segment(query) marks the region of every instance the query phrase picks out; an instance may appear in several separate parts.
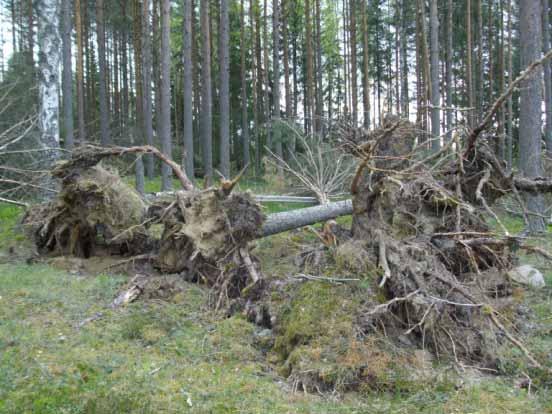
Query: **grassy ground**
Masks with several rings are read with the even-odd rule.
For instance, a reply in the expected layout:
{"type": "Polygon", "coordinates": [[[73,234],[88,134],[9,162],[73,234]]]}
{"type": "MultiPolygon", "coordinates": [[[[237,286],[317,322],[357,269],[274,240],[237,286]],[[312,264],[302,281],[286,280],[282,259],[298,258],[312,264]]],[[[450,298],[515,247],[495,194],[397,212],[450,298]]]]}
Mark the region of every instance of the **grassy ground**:
{"type": "MultiPolygon", "coordinates": [[[[6,254],[0,259],[0,297],[0,413],[107,413],[354,413],[552,413],[552,398],[545,387],[528,392],[515,386],[520,371],[528,371],[524,357],[515,349],[511,349],[511,366],[504,368],[518,375],[514,378],[477,377],[460,387],[450,383],[423,384],[407,393],[353,393],[340,397],[292,393],[288,385],[267,362],[261,349],[256,346],[258,329],[238,316],[224,319],[205,308],[207,291],[191,284],[171,302],[154,301],[134,303],[122,309],[112,310],[108,305],[127,278],[115,275],[81,276],[46,265],[13,263],[6,254]],[[100,312],[102,317],[79,328],[78,323],[100,312]]],[[[260,240],[257,252],[267,273],[281,276],[293,271],[292,257],[313,235],[308,230],[260,240]]],[[[541,324],[527,340],[527,345],[541,361],[549,360],[552,349],[552,288],[526,294],[526,301],[541,324]]],[[[21,243],[21,236],[12,229],[20,212],[17,208],[0,206],[0,250],[21,243]]],[[[531,262],[546,270],[547,283],[552,286],[552,269],[538,258],[523,256],[521,260],[531,262]]],[[[288,205],[270,206],[270,211],[285,209],[288,205]]],[[[519,221],[506,222],[509,227],[519,226],[519,221]]],[[[542,244],[551,244],[544,238],[542,244]]]]}

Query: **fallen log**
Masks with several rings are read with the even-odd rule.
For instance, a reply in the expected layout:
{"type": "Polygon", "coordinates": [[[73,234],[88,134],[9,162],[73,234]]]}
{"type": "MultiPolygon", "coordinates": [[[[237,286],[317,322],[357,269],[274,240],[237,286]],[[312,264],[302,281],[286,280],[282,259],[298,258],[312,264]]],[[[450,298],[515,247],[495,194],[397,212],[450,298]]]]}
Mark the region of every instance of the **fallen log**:
{"type": "Polygon", "coordinates": [[[270,214],[262,226],[261,233],[261,237],[265,237],[309,225],[334,219],[338,217],[352,214],[353,210],[352,200],[343,200],[322,205],[278,213],[270,214]]]}

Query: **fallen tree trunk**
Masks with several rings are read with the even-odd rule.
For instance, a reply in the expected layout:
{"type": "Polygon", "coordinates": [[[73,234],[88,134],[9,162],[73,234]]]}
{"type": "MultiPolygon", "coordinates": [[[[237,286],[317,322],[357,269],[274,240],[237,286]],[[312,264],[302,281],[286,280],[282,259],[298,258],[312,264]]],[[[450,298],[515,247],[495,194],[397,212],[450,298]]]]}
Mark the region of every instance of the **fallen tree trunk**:
{"type": "Polygon", "coordinates": [[[322,205],[295,210],[285,212],[270,214],[261,229],[261,237],[265,237],[309,225],[330,220],[338,217],[352,214],[353,210],[352,200],[343,200],[322,205]]]}

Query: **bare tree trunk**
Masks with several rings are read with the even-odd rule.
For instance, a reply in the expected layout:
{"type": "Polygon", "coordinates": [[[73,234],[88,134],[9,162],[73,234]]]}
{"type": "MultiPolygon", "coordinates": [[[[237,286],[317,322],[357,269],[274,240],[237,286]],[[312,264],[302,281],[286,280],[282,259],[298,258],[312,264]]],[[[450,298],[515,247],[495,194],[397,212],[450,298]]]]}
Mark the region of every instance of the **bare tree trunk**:
{"type": "Polygon", "coordinates": [[[480,121],[482,116],[484,104],[484,71],[483,48],[484,43],[483,40],[483,13],[482,0],[477,0],[476,6],[477,10],[477,20],[478,24],[477,31],[477,48],[478,52],[477,65],[477,78],[475,87],[477,92],[476,102],[477,112],[477,116],[476,118],[478,122],[480,121]]]}
{"type": "Polygon", "coordinates": [[[289,51],[290,50],[289,39],[288,19],[289,15],[289,6],[290,0],[282,0],[282,20],[283,42],[284,45],[283,50],[284,78],[285,92],[285,116],[288,121],[292,120],[293,116],[292,101],[292,93],[290,81],[289,51]]]}
{"type": "Polygon", "coordinates": [[[209,13],[209,0],[201,0],[201,23],[202,63],[201,67],[202,71],[202,77],[201,86],[202,92],[200,122],[200,133],[202,142],[203,156],[203,166],[206,185],[212,184],[213,175],[212,152],[212,95],[211,72],[211,53],[210,36],[209,13]]]}
{"type": "Polygon", "coordinates": [[[76,64],[77,76],[76,82],[77,86],[77,108],[78,120],[79,140],[82,144],[86,139],[86,129],[85,125],[84,102],[85,97],[84,94],[84,47],[81,0],[75,0],[75,22],[77,42],[77,66],[76,64]]]}
{"type": "MultiPolygon", "coordinates": [[[[279,55],[280,49],[280,13],[279,0],[273,0],[273,78],[274,76],[273,85],[273,108],[272,131],[276,154],[282,160],[283,154],[281,135],[280,114],[280,59],[279,55]]],[[[283,176],[283,171],[280,165],[278,168],[278,174],[283,176]]]]}
{"type": "Polygon", "coordinates": [[[446,117],[447,141],[451,141],[452,137],[453,113],[451,109],[453,105],[453,97],[452,95],[453,91],[452,74],[453,52],[453,0],[448,0],[447,5],[447,25],[446,32],[447,41],[446,54],[446,86],[447,90],[446,97],[446,104],[447,108],[446,117]]]}
{"type": "MultiPolygon", "coordinates": [[[[123,129],[122,132],[126,134],[127,133],[126,129],[128,125],[129,115],[129,92],[128,67],[127,44],[128,39],[127,34],[127,30],[123,29],[121,33],[121,44],[120,51],[121,49],[122,83],[122,117],[121,121],[123,129]]],[[[127,0],[121,0],[121,8],[122,16],[126,19],[127,10],[126,12],[127,0]]]]}
{"type": "Polygon", "coordinates": [[[263,118],[265,125],[265,129],[267,137],[266,142],[266,146],[272,150],[272,142],[271,131],[269,123],[271,116],[270,111],[269,88],[269,54],[268,52],[269,48],[268,43],[268,0],[264,0],[263,21],[263,62],[264,69],[262,73],[263,75],[263,110],[264,114],[263,118]]]}
{"type": "Polygon", "coordinates": [[[352,214],[353,210],[352,200],[346,200],[342,201],[334,202],[322,205],[284,212],[269,215],[267,220],[262,227],[262,237],[268,236],[297,228],[317,223],[327,221],[342,216],[352,214]]]}
{"type": "MultiPolygon", "coordinates": [[[[153,119],[152,96],[152,49],[150,12],[151,0],[142,0],[142,34],[141,38],[142,46],[142,89],[143,101],[142,105],[143,111],[143,132],[147,145],[153,145],[153,119]]],[[[154,159],[152,154],[145,154],[145,169],[146,175],[150,180],[154,178],[154,159]]]]}
{"type": "Polygon", "coordinates": [[[430,50],[431,54],[431,102],[432,106],[431,110],[432,130],[432,142],[431,147],[434,152],[437,152],[440,148],[440,143],[439,139],[440,133],[440,93],[439,70],[439,25],[437,0],[430,0],[430,21],[431,37],[430,35],[431,46],[430,50]]]}
{"type": "MultiPolygon", "coordinates": [[[[525,177],[530,178],[541,177],[543,172],[541,161],[541,121],[542,112],[541,108],[542,100],[542,71],[539,67],[521,84],[520,91],[521,96],[520,107],[520,131],[523,131],[523,139],[520,139],[520,168],[525,177]]],[[[526,67],[541,56],[542,44],[541,0],[525,0],[520,3],[520,33],[521,55],[521,67],[526,67]]],[[[543,214],[543,195],[526,193],[527,209],[532,213],[543,214]]],[[[529,231],[533,233],[545,231],[543,217],[532,214],[529,217],[529,231]]]]}
{"type": "Polygon", "coordinates": [[[362,12],[362,22],[363,44],[363,75],[362,79],[363,87],[363,108],[364,112],[363,116],[365,128],[369,129],[371,124],[370,119],[370,99],[369,76],[369,38],[367,18],[367,6],[364,1],[361,2],[362,12]]]}
{"type": "Polygon", "coordinates": [[[466,51],[467,56],[466,71],[466,84],[468,96],[468,106],[470,109],[468,117],[468,122],[469,126],[474,126],[474,112],[473,83],[472,53],[472,43],[471,4],[471,0],[467,0],[466,15],[467,48],[466,51]]]}
{"type": "Polygon", "coordinates": [[[27,0],[27,4],[28,8],[27,13],[27,24],[28,28],[27,35],[27,40],[28,46],[27,57],[29,68],[34,68],[34,34],[33,23],[34,19],[33,12],[33,0],[27,0]]]}
{"type": "Polygon", "coordinates": [[[406,0],[402,0],[401,5],[401,24],[400,28],[401,66],[401,78],[402,82],[401,93],[402,113],[403,117],[408,118],[409,116],[409,87],[408,82],[409,78],[408,61],[407,32],[406,24],[407,2],[406,0]]]}
{"type": "Polygon", "coordinates": [[[313,68],[312,34],[312,28],[310,0],[305,0],[305,13],[306,35],[305,41],[306,55],[306,73],[307,77],[306,82],[306,91],[305,104],[306,108],[305,115],[307,126],[307,132],[316,131],[316,127],[314,117],[313,105],[314,101],[313,68]]]}
{"type": "MultiPolygon", "coordinates": [[[[508,169],[511,170],[513,166],[513,99],[511,94],[509,95],[507,105],[507,134],[506,151],[507,155],[506,158],[508,169]]],[[[508,28],[508,86],[510,86],[513,80],[513,56],[512,33],[512,0],[507,0],[508,28]]]]}
{"type": "MultiPolygon", "coordinates": [[[[546,113],[545,124],[545,138],[547,154],[550,158],[552,155],[552,68],[550,62],[546,62],[543,66],[544,71],[545,89],[545,109],[546,113]]],[[[542,0],[542,6],[543,10],[542,15],[543,39],[543,52],[545,53],[549,51],[551,47],[549,13],[549,0],[542,0]]]]}
{"type": "Polygon", "coordinates": [[[260,177],[261,173],[261,136],[260,132],[261,122],[261,110],[263,97],[262,90],[262,76],[261,45],[260,22],[260,8],[258,0],[251,0],[250,10],[252,21],[252,37],[255,45],[254,50],[254,57],[253,61],[255,66],[251,69],[255,77],[255,91],[253,95],[254,102],[255,130],[254,128],[255,156],[255,169],[257,177],[260,177]]]}
{"type": "Polygon", "coordinates": [[[71,43],[72,21],[72,4],[71,0],[63,0],[62,8],[62,23],[63,63],[63,79],[62,79],[64,119],[65,139],[65,148],[68,150],[72,150],[74,145],[73,116],[72,76],[72,64],[71,43]]]}
{"type": "Polygon", "coordinates": [[[245,4],[244,0],[241,0],[240,5],[240,67],[241,89],[242,128],[242,141],[243,163],[245,165],[249,165],[250,161],[250,146],[248,112],[248,93],[247,95],[246,63],[245,24],[245,4]]]}
{"type": "MultiPolygon", "coordinates": [[[[172,159],[171,111],[170,65],[171,56],[170,43],[170,0],[161,0],[161,70],[160,123],[161,128],[160,133],[162,152],[170,159],[172,159]]],[[[172,171],[169,166],[164,163],[162,166],[162,191],[169,191],[172,187],[172,171]]]]}
{"type": "Polygon", "coordinates": [[[104,5],[103,0],[96,0],[96,19],[97,39],[99,70],[99,89],[100,121],[101,141],[102,145],[107,145],[111,144],[109,112],[106,79],[107,68],[106,65],[106,50],[105,33],[104,10],[104,5]]]}
{"type": "MultiPolygon", "coordinates": [[[[61,40],[59,30],[59,17],[60,13],[58,0],[40,0],[38,5],[39,15],[38,24],[39,52],[39,115],[38,119],[40,134],[40,143],[43,149],[48,149],[42,153],[44,169],[50,169],[59,157],[59,75],[61,40]]],[[[45,180],[50,181],[50,177],[48,174],[45,180]]],[[[48,186],[48,181],[44,184],[48,186]]]]}
{"type": "MultiPolygon", "coordinates": [[[[135,116],[134,131],[131,137],[135,134],[139,137],[138,141],[143,145],[144,137],[142,129],[143,115],[143,89],[142,60],[142,13],[140,0],[133,0],[133,37],[134,59],[134,68],[135,72],[134,77],[135,103],[135,116]]],[[[137,156],[135,167],[136,190],[141,194],[144,194],[145,188],[144,166],[142,156],[137,156]]]]}
{"type": "Polygon", "coordinates": [[[192,61],[192,0],[184,0],[183,54],[183,134],[184,156],[184,165],[187,176],[192,180],[194,176],[194,152],[193,129],[193,82],[192,69],[195,62],[192,61]]]}
{"type": "Polygon", "coordinates": [[[315,116],[317,129],[316,132],[320,134],[322,131],[324,123],[323,122],[323,78],[322,63],[321,26],[321,19],[320,4],[321,0],[315,0],[314,7],[315,5],[316,36],[316,45],[319,45],[315,48],[316,58],[316,105],[315,103],[316,112],[315,116]]]}
{"type": "Polygon", "coordinates": [[[220,91],[219,101],[220,109],[220,171],[224,177],[229,178],[230,174],[230,114],[229,91],[229,9],[228,0],[220,0],[220,25],[219,29],[220,39],[219,57],[220,91]]]}
{"type": "Polygon", "coordinates": [[[350,0],[349,8],[350,16],[350,28],[349,26],[350,34],[351,76],[351,86],[352,106],[351,108],[353,125],[356,127],[358,122],[357,120],[358,116],[357,99],[358,101],[357,80],[357,70],[356,47],[357,43],[356,34],[356,0],[350,0]]]}

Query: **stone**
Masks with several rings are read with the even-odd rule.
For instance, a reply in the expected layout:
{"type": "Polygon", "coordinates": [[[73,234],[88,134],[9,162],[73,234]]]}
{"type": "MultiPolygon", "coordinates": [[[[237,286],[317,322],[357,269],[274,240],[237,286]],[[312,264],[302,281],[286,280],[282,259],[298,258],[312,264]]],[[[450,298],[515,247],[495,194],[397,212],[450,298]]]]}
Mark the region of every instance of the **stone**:
{"type": "Polygon", "coordinates": [[[522,285],[540,289],[545,287],[546,285],[543,275],[541,272],[532,266],[528,265],[524,265],[511,269],[507,274],[508,278],[513,281],[522,285]]]}

